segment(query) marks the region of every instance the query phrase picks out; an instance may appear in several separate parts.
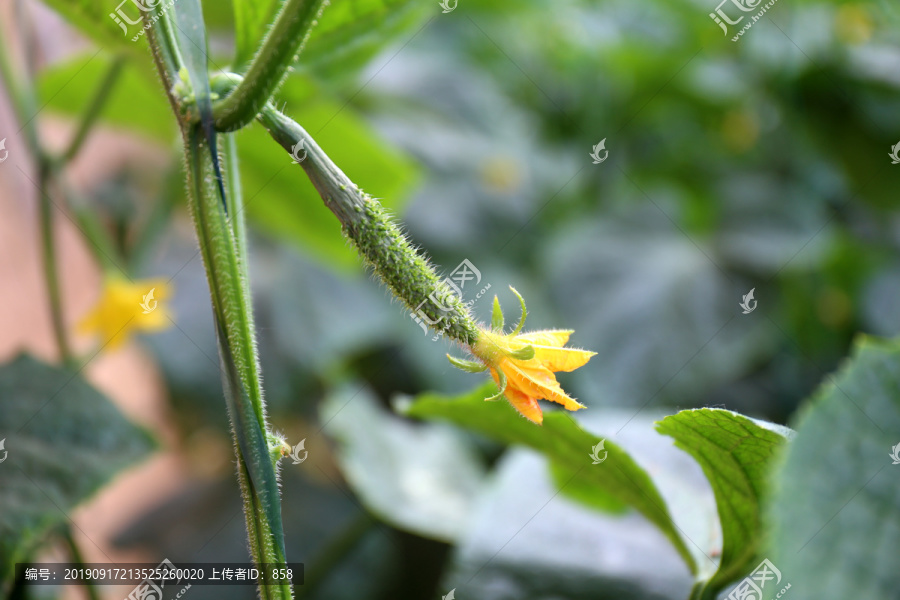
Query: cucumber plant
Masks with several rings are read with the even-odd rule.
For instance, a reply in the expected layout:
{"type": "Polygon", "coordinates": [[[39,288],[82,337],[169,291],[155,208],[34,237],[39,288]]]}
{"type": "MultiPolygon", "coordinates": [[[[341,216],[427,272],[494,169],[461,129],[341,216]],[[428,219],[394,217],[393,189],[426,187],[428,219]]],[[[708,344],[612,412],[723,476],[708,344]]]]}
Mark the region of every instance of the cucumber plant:
{"type": "MultiPolygon", "coordinates": [[[[659,421],[657,430],[698,461],[715,496],[723,543],[718,557],[689,540],[652,476],[621,446],[587,431],[563,410],[543,415],[537,400],[552,400],[570,411],[585,408],[562,390],[552,373],[572,370],[589,361],[592,352],[566,347],[570,330],[522,331],[528,310],[520,294],[521,318],[510,334],[505,332],[506,319],[496,298],[490,325],[477,324],[467,307],[438,276],[426,257],[409,242],[383,207],[348,178],[305,129],[276,106],[275,97],[327,6],[326,0],[234,0],[236,52],[231,64],[222,69],[210,60],[201,0],[155,1],[142,4],[143,30],[170,109],[180,132],[187,177],[188,202],[209,286],[226,405],[230,420],[251,557],[257,563],[278,564],[287,562],[277,472],[280,459],[291,449],[268,423],[253,316],[244,203],[235,131],[261,126],[288,155],[303,147],[305,159],[295,160],[364,262],[407,307],[472,355],[463,359],[450,357],[451,364],[469,372],[488,372],[495,382],[454,398],[425,394],[404,408],[409,418],[446,421],[507,444],[528,447],[546,456],[564,491],[569,484],[611,506],[633,508],[660,530],[693,575],[692,600],[713,600],[733,583],[772,562],[789,567],[792,585],[804,584],[826,598],[829,589],[815,586],[816,563],[789,551],[796,542],[827,521],[832,502],[817,502],[812,484],[800,490],[794,481],[808,477],[809,453],[827,451],[817,440],[830,435],[845,449],[852,449],[861,436],[887,444],[887,427],[900,428],[896,374],[900,351],[894,342],[861,341],[856,356],[840,374],[840,382],[825,386],[801,421],[798,433],[721,409],[685,410],[659,421]],[[846,431],[837,431],[848,406],[838,398],[846,387],[862,401],[861,414],[877,413],[884,428],[853,413],[846,431]],[[811,502],[810,512],[802,512],[791,494],[811,502]],[[593,468],[585,456],[593,448],[594,466],[608,460],[607,468],[593,468]],[[483,401],[505,397],[511,405],[483,401]],[[424,297],[440,299],[423,305],[424,297]]],[[[17,84],[7,57],[0,49],[0,74],[9,84],[13,109],[24,124],[25,142],[37,161],[44,264],[57,343],[65,366],[77,367],[62,320],[48,187],[79,150],[121,70],[124,57],[116,57],[68,147],[59,157],[45,151],[27,114],[37,102],[29,86],[17,84]]],[[[854,522],[875,523],[880,513],[895,528],[900,507],[878,472],[865,482],[838,473],[822,476],[832,491],[851,479],[856,494],[871,486],[878,510],[854,510],[854,522]]],[[[870,579],[846,579],[873,597],[895,588],[896,576],[890,569],[874,569],[870,579]]],[[[863,537],[836,528],[830,538],[836,548],[846,534],[857,562],[869,556],[863,537]]],[[[261,599],[288,600],[295,594],[290,584],[259,585],[261,599]]],[[[94,17],[107,11],[99,1],[83,0],[61,10],[94,17]]],[[[129,459],[137,459],[153,445],[141,434],[130,432],[129,459]]],[[[875,446],[865,445],[855,459],[855,470],[868,474],[875,446]]],[[[99,236],[91,239],[101,259],[115,262],[115,253],[99,236]]],[[[42,367],[25,360],[15,363],[18,370],[43,376],[42,367]]],[[[97,228],[89,214],[78,214],[86,236],[97,228]]],[[[837,571],[841,561],[824,550],[818,555],[837,571]]],[[[100,414],[107,406],[85,391],[100,414]]],[[[13,548],[12,557],[28,556],[28,552],[13,548]]],[[[89,487],[96,488],[104,479],[98,475],[89,487]]]]}

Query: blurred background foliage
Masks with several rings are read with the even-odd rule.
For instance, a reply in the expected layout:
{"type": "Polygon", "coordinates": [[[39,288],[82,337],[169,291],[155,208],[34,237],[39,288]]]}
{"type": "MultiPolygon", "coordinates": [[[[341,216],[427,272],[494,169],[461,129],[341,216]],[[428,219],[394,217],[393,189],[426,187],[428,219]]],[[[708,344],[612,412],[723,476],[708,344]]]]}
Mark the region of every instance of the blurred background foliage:
{"type": "MultiPolygon", "coordinates": [[[[447,15],[433,2],[359,0],[330,7],[278,99],[352,179],[401,217],[409,234],[446,273],[468,258],[491,289],[473,307],[486,322],[493,292],[512,307],[511,284],[529,300],[530,328],[574,328],[573,343],[599,353],[588,366],[561,380],[589,409],[573,415],[586,429],[613,437],[648,464],[669,499],[681,495],[679,514],[703,547],[715,548],[717,524],[709,522],[711,495],[696,465],[652,431],[652,420],[677,409],[717,405],[782,424],[841,358],[857,331],[889,336],[900,332],[900,171],[886,155],[900,135],[900,8],[889,2],[782,0],[735,44],[707,16],[715,7],[711,0],[463,0],[447,15]],[[592,165],[589,149],[605,137],[609,159],[592,165]],[[759,309],[742,316],[738,302],[753,287],[759,309]]],[[[446,341],[433,342],[364,270],[312,186],[260,127],[237,133],[252,240],[252,282],[269,416],[292,444],[305,437],[310,459],[300,467],[283,464],[284,513],[289,558],[306,562],[308,586],[297,590],[311,598],[434,598],[460,586],[469,598],[685,598],[691,583],[687,571],[658,532],[637,515],[613,516],[564,499],[542,509],[556,486],[537,453],[509,449],[445,425],[411,424],[389,410],[398,395],[434,391],[461,393],[482,381],[449,367],[446,341]]],[[[115,29],[94,34],[96,45],[41,69],[38,86],[48,112],[73,116],[87,103],[117,50],[133,55],[102,116],[103,122],[174,150],[165,171],[125,170],[82,199],[102,220],[135,276],[173,276],[175,328],[146,339],[165,377],[185,448],[199,454],[228,439],[206,283],[184,209],[176,129],[143,43],[120,40],[115,29]],[[149,241],[136,234],[155,221],[149,241]]],[[[213,476],[196,482],[120,533],[118,544],[187,560],[245,560],[244,532],[233,474],[226,463],[213,476]]],[[[223,3],[205,2],[214,63],[226,67],[233,53],[231,13],[223,3]]],[[[191,597],[239,598],[247,589],[197,587],[191,597]]]]}

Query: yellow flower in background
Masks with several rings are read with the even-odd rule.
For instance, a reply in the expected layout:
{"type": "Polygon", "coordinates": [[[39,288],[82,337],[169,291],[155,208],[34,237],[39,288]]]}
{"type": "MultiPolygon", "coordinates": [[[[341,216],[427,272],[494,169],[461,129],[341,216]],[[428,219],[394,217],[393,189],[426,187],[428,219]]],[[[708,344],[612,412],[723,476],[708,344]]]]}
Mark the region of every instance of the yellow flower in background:
{"type": "Polygon", "coordinates": [[[515,289],[511,288],[522,304],[522,318],[514,330],[508,334],[502,333],[503,317],[498,300],[495,296],[491,330],[481,329],[478,340],[470,349],[481,363],[448,357],[455,366],[470,372],[488,370],[501,390],[497,395],[486,399],[491,400],[504,396],[518,412],[536,424],[542,423],[543,415],[537,400],[544,399],[558,403],[568,410],[578,410],[585,407],[563,391],[554,374],[561,371],[570,372],[586,364],[596,353],[578,349],[564,347],[573,331],[569,330],[546,330],[520,334],[527,314],[524,301],[515,289]]]}
{"type": "Polygon", "coordinates": [[[837,9],[834,20],[834,28],[839,40],[845,43],[855,45],[866,43],[870,40],[874,26],[873,19],[866,7],[854,4],[843,4],[837,9]]]}
{"type": "Polygon", "coordinates": [[[85,334],[98,334],[101,343],[108,348],[115,348],[126,342],[134,332],[152,332],[164,329],[171,325],[167,312],[160,302],[169,297],[169,286],[164,279],[148,279],[131,282],[117,277],[111,277],[106,280],[102,294],[98,302],[78,325],[78,332],[85,334]]]}

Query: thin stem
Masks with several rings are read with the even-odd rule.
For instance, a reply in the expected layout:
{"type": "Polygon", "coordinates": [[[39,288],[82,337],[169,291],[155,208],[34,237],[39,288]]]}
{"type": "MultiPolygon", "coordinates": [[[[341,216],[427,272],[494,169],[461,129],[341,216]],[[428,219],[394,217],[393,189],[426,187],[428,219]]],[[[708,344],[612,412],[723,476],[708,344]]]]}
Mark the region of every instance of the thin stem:
{"type": "Polygon", "coordinates": [[[251,63],[240,84],[224,99],[214,104],[215,127],[220,131],[234,131],[250,123],[278,89],[287,75],[291,64],[307,39],[327,0],[286,0],[251,63]]]}
{"type": "Polygon", "coordinates": [[[62,361],[71,366],[74,362],[68,342],[63,318],[55,250],[55,239],[53,233],[53,207],[47,189],[52,173],[51,161],[40,145],[34,121],[37,105],[33,88],[29,84],[20,82],[15,76],[4,45],[0,43],[0,76],[6,84],[13,109],[25,133],[26,142],[37,164],[38,179],[39,222],[41,235],[43,267],[49,297],[52,325],[62,361]]]}
{"type": "Polygon", "coordinates": [[[113,60],[94,96],[84,113],[75,134],[68,147],[61,157],[63,162],[69,162],[75,157],[82,146],[87,136],[100,114],[120,74],[125,61],[123,55],[117,55],[113,60]]]}
{"type": "Polygon", "coordinates": [[[43,156],[43,151],[38,141],[36,129],[32,122],[37,110],[37,105],[33,91],[30,86],[22,84],[15,75],[4,44],[0,44],[0,77],[4,83],[13,110],[17,120],[21,124],[25,134],[26,143],[35,160],[40,161],[43,156]]]}
{"type": "Polygon", "coordinates": [[[71,367],[75,362],[68,342],[62,310],[62,304],[58,273],[53,222],[53,215],[54,207],[48,193],[47,186],[50,176],[50,166],[41,159],[38,168],[38,185],[40,230],[41,234],[43,266],[48,293],[52,323],[57,345],[63,362],[71,367]]]}
{"type": "Polygon", "coordinates": [[[719,588],[709,585],[710,581],[708,580],[704,580],[700,581],[696,581],[687,600],[716,600],[719,588]]]}
{"type": "Polygon", "coordinates": [[[125,274],[127,269],[122,266],[127,264],[117,248],[110,235],[101,222],[96,213],[88,204],[68,183],[62,173],[57,172],[55,182],[61,191],[66,206],[70,211],[83,235],[98,264],[102,265],[104,271],[119,271],[125,274]]]}
{"type": "Polygon", "coordinates": [[[133,242],[129,247],[127,253],[127,263],[132,270],[139,272],[155,243],[165,230],[175,206],[179,204],[184,186],[180,167],[172,166],[165,176],[164,183],[146,219],[133,235],[133,242]]]}
{"type": "MultiPolygon", "coordinates": [[[[72,534],[70,527],[66,526],[63,531],[63,538],[67,545],[73,563],[80,565],[85,565],[83,557],[72,534]]],[[[97,588],[92,579],[88,577],[84,584],[85,590],[89,600],[100,600],[100,596],[98,592],[97,588]]]]}

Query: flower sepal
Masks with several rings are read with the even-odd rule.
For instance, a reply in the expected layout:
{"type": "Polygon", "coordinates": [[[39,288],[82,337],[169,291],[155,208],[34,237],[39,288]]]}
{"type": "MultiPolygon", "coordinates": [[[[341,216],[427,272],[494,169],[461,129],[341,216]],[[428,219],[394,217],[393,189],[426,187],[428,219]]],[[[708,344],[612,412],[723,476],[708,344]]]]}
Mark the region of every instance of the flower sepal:
{"type": "Polygon", "coordinates": [[[447,358],[452,365],[464,371],[472,373],[479,373],[485,371],[488,367],[487,365],[481,362],[472,361],[458,358],[447,353],[447,358]]]}

